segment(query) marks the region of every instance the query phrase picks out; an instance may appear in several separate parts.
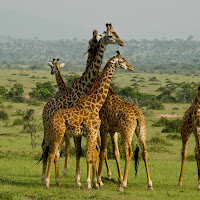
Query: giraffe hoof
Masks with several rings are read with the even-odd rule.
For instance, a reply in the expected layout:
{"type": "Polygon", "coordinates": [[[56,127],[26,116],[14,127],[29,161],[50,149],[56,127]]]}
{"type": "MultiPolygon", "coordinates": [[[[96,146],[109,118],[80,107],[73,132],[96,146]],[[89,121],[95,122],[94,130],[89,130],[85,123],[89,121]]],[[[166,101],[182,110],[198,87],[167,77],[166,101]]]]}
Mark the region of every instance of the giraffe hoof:
{"type": "Polygon", "coordinates": [[[95,183],[97,184],[94,184],[94,188],[97,189],[99,189],[99,184],[95,183]]]}
{"type": "Polygon", "coordinates": [[[45,181],[46,189],[49,189],[50,187],[49,181],[50,182],[47,178],[45,181]]]}
{"type": "Polygon", "coordinates": [[[179,180],[178,187],[181,187],[182,186],[182,182],[180,181],[179,180]]]}
{"type": "Polygon", "coordinates": [[[100,187],[103,187],[104,185],[102,181],[98,183],[100,187]]]}
{"type": "Polygon", "coordinates": [[[62,176],[62,178],[65,178],[66,176],[67,175],[65,171],[63,171],[62,176]]]}
{"type": "Polygon", "coordinates": [[[118,190],[119,192],[123,192],[124,191],[124,187],[122,187],[120,186],[118,190]]]}
{"type": "Polygon", "coordinates": [[[151,191],[153,191],[153,187],[152,186],[148,186],[148,190],[151,191]]]}
{"type": "Polygon", "coordinates": [[[82,189],[82,186],[77,186],[78,189],[82,189]]]}

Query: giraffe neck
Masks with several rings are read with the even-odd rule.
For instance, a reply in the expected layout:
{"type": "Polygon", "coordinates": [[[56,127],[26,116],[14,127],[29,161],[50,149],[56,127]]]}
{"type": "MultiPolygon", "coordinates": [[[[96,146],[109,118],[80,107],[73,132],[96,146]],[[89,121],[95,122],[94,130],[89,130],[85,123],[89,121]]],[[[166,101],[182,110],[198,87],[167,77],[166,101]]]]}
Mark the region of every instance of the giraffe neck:
{"type": "Polygon", "coordinates": [[[59,68],[57,66],[57,69],[55,75],[56,80],[58,88],[59,93],[66,93],[67,89],[67,87],[61,75],[59,68]]]}
{"type": "MultiPolygon", "coordinates": [[[[86,94],[90,91],[93,85],[96,81],[98,77],[99,72],[103,59],[105,50],[107,45],[103,44],[100,43],[100,46],[97,51],[94,57],[92,62],[88,61],[87,63],[91,63],[91,64],[87,66],[86,70],[80,78],[72,85],[71,90],[69,93],[71,99],[74,99],[74,96],[76,95],[76,102],[77,102],[79,98],[80,98],[86,94]],[[77,93],[75,94],[73,93],[77,93]]],[[[91,55],[88,55],[88,59],[90,56],[90,58],[94,56],[91,55]]]]}
{"type": "Polygon", "coordinates": [[[98,114],[99,111],[103,105],[107,97],[109,90],[111,80],[115,70],[115,63],[113,59],[111,59],[109,63],[107,63],[104,69],[90,92],[86,95],[79,101],[79,105],[81,105],[85,107],[89,107],[93,112],[93,113],[98,114]]]}

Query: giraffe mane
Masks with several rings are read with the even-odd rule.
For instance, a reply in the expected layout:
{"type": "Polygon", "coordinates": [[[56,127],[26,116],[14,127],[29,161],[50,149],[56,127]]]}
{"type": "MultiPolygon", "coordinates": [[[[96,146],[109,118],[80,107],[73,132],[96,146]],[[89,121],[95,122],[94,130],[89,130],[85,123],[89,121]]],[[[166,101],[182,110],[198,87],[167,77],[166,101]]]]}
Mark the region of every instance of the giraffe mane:
{"type": "Polygon", "coordinates": [[[79,103],[85,100],[85,98],[86,98],[94,91],[98,84],[106,69],[106,68],[110,62],[115,56],[114,56],[110,58],[107,62],[103,70],[99,76],[97,80],[90,91],[80,99],[79,99],[78,103],[79,103]]]}

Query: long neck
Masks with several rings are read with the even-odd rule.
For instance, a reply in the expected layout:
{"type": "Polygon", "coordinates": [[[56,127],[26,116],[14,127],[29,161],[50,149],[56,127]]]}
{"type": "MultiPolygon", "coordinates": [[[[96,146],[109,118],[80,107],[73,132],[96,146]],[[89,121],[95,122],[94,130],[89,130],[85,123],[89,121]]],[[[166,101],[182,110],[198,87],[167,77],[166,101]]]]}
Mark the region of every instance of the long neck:
{"type": "MultiPolygon", "coordinates": [[[[92,62],[88,61],[87,63],[92,63],[88,66],[87,66],[86,70],[80,78],[72,85],[71,90],[71,96],[73,96],[73,91],[76,91],[77,100],[86,94],[90,91],[93,85],[96,81],[98,77],[99,72],[103,59],[106,47],[106,45],[100,43],[100,46],[97,51],[94,57],[92,62]]],[[[90,56],[89,54],[88,58],[90,56]]]]}
{"type": "Polygon", "coordinates": [[[67,91],[67,87],[61,75],[59,68],[57,68],[55,75],[58,88],[59,93],[66,93],[67,91]]]}
{"type": "Polygon", "coordinates": [[[99,111],[103,105],[107,97],[110,85],[111,80],[115,70],[115,63],[111,60],[105,67],[92,89],[87,95],[80,100],[80,102],[84,107],[89,106],[93,113],[98,114],[99,111]]]}

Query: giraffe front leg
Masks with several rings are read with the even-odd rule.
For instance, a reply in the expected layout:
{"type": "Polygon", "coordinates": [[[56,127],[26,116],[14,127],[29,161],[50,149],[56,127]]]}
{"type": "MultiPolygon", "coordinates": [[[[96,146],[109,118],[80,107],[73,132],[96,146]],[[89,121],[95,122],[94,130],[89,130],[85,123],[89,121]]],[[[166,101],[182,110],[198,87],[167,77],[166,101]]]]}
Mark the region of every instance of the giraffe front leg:
{"type": "Polygon", "coordinates": [[[63,172],[62,177],[65,177],[67,173],[67,169],[69,157],[70,145],[70,138],[69,134],[65,134],[65,162],[63,172]]]}
{"type": "Polygon", "coordinates": [[[105,159],[105,155],[107,140],[107,131],[106,131],[101,127],[100,131],[101,135],[101,140],[100,155],[100,160],[98,170],[98,175],[97,177],[98,181],[97,181],[100,186],[103,186],[103,183],[101,179],[102,175],[102,171],[104,159],[105,159]]]}
{"type": "Polygon", "coordinates": [[[59,160],[60,152],[57,150],[54,161],[55,167],[55,176],[56,174],[55,179],[57,186],[61,186],[60,180],[59,177],[59,160]]]}
{"type": "Polygon", "coordinates": [[[96,148],[97,142],[97,132],[96,130],[91,130],[87,136],[87,154],[86,156],[88,169],[87,174],[87,183],[88,189],[91,189],[90,172],[90,163],[92,163],[93,179],[93,184],[95,188],[99,188],[99,185],[97,183],[97,177],[96,162],[98,157],[98,153],[96,148]]]}
{"type": "Polygon", "coordinates": [[[83,187],[82,186],[80,180],[80,172],[81,174],[80,169],[80,162],[81,152],[82,154],[81,149],[81,139],[83,138],[79,137],[74,137],[75,150],[76,156],[76,176],[75,180],[76,184],[79,189],[83,187]]]}

